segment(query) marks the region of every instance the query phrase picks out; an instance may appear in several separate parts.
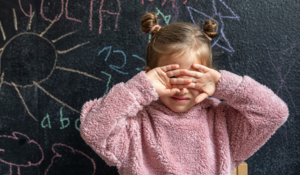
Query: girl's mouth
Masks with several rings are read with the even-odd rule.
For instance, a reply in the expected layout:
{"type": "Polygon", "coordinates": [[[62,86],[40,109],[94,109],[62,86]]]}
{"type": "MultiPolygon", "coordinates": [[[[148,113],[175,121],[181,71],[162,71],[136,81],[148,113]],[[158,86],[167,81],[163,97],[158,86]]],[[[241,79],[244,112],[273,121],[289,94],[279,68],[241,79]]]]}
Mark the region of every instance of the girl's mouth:
{"type": "Polygon", "coordinates": [[[175,96],[171,97],[173,100],[179,103],[185,103],[189,101],[189,98],[185,97],[173,97],[175,96]]]}

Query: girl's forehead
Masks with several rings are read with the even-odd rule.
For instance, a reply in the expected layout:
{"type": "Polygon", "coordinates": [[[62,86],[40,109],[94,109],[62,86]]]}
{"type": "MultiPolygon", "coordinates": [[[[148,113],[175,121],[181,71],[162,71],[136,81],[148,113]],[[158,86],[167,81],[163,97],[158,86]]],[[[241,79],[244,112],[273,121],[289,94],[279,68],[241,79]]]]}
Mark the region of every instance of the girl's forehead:
{"type": "Polygon", "coordinates": [[[189,52],[182,54],[162,55],[162,56],[158,58],[158,65],[156,66],[160,67],[172,64],[179,64],[180,67],[179,68],[189,69],[192,65],[193,64],[201,64],[201,62],[199,56],[195,53],[189,52]]]}

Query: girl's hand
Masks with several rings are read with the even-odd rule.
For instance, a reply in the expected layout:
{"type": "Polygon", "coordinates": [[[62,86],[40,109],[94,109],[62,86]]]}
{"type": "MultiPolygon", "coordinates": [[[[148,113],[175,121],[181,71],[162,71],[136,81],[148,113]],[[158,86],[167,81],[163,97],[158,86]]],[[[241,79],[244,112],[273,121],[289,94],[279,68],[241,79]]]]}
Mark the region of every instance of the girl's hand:
{"type": "MultiPolygon", "coordinates": [[[[216,85],[220,78],[221,78],[221,74],[217,71],[215,70],[199,64],[193,64],[192,67],[199,71],[181,70],[177,70],[169,73],[170,75],[175,76],[177,76],[182,75],[191,77],[193,82],[188,85],[189,88],[193,88],[199,91],[200,93],[195,99],[195,103],[199,103],[209,96],[213,95],[216,89],[216,85]]],[[[171,86],[174,88],[177,88],[182,89],[181,85],[175,85],[177,84],[171,86]]]]}
{"type": "MultiPolygon", "coordinates": [[[[179,85],[187,88],[188,86],[192,81],[192,79],[188,77],[189,78],[179,78],[173,77],[175,78],[169,78],[174,76],[169,76],[166,74],[174,71],[174,70],[179,68],[179,65],[177,64],[174,64],[165,66],[161,67],[158,67],[153,69],[146,73],[147,76],[151,81],[154,87],[156,92],[158,93],[159,97],[164,96],[171,96],[181,91],[177,88],[172,88],[171,81],[172,79],[172,84],[179,85]]],[[[178,75],[181,76],[181,74],[179,71],[178,75]]]]}

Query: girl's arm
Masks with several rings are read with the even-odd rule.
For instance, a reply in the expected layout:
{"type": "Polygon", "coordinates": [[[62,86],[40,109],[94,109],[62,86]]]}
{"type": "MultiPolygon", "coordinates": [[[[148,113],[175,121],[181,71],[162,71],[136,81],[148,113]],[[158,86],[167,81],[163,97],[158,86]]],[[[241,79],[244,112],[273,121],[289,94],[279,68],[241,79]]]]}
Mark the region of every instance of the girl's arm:
{"type": "Polygon", "coordinates": [[[103,159],[111,166],[120,166],[124,157],[126,156],[130,138],[126,128],[128,124],[128,118],[136,116],[139,110],[153,101],[158,99],[158,96],[153,87],[152,83],[148,79],[145,72],[141,72],[126,83],[120,83],[116,85],[110,90],[108,94],[101,98],[85,103],[82,109],[80,131],[82,137],[89,146],[103,159]]]}
{"type": "Polygon", "coordinates": [[[221,77],[217,84],[217,89],[213,96],[217,98],[226,100],[227,102],[221,103],[220,107],[217,112],[217,113],[225,115],[227,123],[227,128],[230,141],[230,147],[232,160],[237,165],[248,158],[262,146],[287,119],[289,114],[287,105],[275,94],[268,88],[260,84],[247,76],[242,77],[226,71],[220,71],[221,77]]]}

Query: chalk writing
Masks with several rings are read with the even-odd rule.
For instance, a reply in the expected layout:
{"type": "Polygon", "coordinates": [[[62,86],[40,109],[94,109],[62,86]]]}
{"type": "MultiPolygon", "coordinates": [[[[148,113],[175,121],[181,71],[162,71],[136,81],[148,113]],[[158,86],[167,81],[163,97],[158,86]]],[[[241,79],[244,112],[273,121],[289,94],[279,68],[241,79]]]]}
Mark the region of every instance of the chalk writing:
{"type": "Polygon", "coordinates": [[[108,92],[109,88],[109,84],[111,80],[111,75],[103,71],[100,72],[108,76],[109,77],[106,85],[106,90],[104,94],[106,94],[108,92]]]}
{"type": "Polygon", "coordinates": [[[48,113],[47,113],[45,117],[43,119],[41,123],[42,128],[44,128],[49,127],[51,130],[51,126],[50,117],[48,113]]]}
{"type": "Polygon", "coordinates": [[[136,70],[140,71],[145,70],[146,66],[146,61],[142,58],[137,55],[131,55],[134,57],[144,62],[144,66],[140,68],[136,68],[136,70]]]}
{"type": "MultiPolygon", "coordinates": [[[[110,15],[114,15],[116,16],[115,19],[116,17],[115,21],[116,19],[115,24],[115,30],[114,28],[115,32],[118,26],[118,19],[121,11],[120,0],[115,0],[115,1],[117,4],[118,9],[117,12],[113,12],[106,10],[103,9],[103,4],[105,0],[101,0],[101,3],[99,11],[99,17],[100,21],[99,28],[99,34],[101,34],[103,23],[103,16],[102,18],[103,13],[106,13],[110,15]]],[[[108,0],[110,1],[112,0],[108,0]]]]}
{"type": "MultiPolygon", "coordinates": [[[[115,20],[114,25],[115,26],[114,31],[116,31],[118,27],[118,21],[120,16],[121,10],[121,5],[120,0],[114,0],[114,3],[110,3],[117,9],[115,11],[107,10],[110,7],[105,7],[104,4],[105,0],[98,0],[100,1],[99,14],[99,27],[98,31],[100,35],[104,24],[103,20],[104,22],[103,14],[105,14],[115,16],[115,20]]],[[[82,23],[82,20],[72,17],[69,16],[69,10],[70,1],[68,0],[60,0],[60,13],[58,14],[56,19],[51,19],[47,17],[44,11],[45,5],[45,0],[41,0],[40,10],[40,14],[41,16],[44,20],[52,23],[54,21],[59,21],[63,15],[64,15],[67,20],[76,21],[74,22],[82,23]]],[[[89,19],[89,28],[91,32],[93,29],[93,13],[94,1],[96,0],[90,0],[89,19]]],[[[24,11],[24,7],[22,4],[21,0],[18,1],[21,10],[24,15],[30,18],[30,22],[31,21],[33,16],[34,16],[34,12],[32,10],[32,6],[33,5],[29,4],[29,13],[24,11]]],[[[29,25],[28,30],[30,30],[30,26],[29,25]]],[[[110,2],[113,0],[109,0],[110,2]]],[[[112,21],[108,21],[106,22],[110,22],[112,21]]],[[[72,9],[75,10],[77,9],[72,9]]]]}
{"type": "Polygon", "coordinates": [[[60,129],[63,129],[69,126],[70,124],[70,119],[63,116],[62,110],[63,108],[62,106],[60,109],[60,119],[61,125],[60,129]],[[66,121],[66,125],[65,123],[66,121]]]}
{"type": "MultiPolygon", "coordinates": [[[[213,41],[212,46],[213,48],[215,45],[229,52],[235,52],[229,41],[226,36],[224,32],[225,25],[224,24],[223,19],[226,18],[239,20],[239,16],[237,16],[231,8],[222,0],[217,0],[222,4],[220,5],[225,6],[225,8],[231,15],[232,16],[228,15],[225,16],[221,14],[218,10],[216,5],[215,0],[212,0],[213,8],[213,14],[214,16],[219,18],[219,20],[213,19],[212,20],[218,24],[217,32],[219,29],[219,35],[215,41],[213,41]],[[227,44],[223,45],[218,42],[220,41],[222,40],[227,44]]],[[[197,21],[195,21],[195,17],[199,17],[197,16],[199,15],[203,17],[203,21],[209,19],[211,19],[211,15],[209,15],[201,11],[189,6],[187,6],[191,19],[195,25],[197,25],[197,21]]]]}
{"type": "MultiPolygon", "coordinates": [[[[61,12],[58,17],[57,20],[59,20],[64,13],[65,10],[65,17],[70,20],[72,20],[78,22],[82,22],[81,20],[69,17],[68,14],[68,8],[69,0],[66,0],[66,4],[64,4],[64,0],[61,0],[61,12]]],[[[43,11],[44,4],[44,0],[41,0],[41,4],[40,11],[41,15],[46,21],[53,22],[53,20],[46,18],[43,11]]]]}
{"type": "Polygon", "coordinates": [[[12,169],[13,166],[17,167],[17,174],[20,175],[20,167],[24,167],[24,168],[33,166],[37,166],[41,164],[41,163],[44,159],[44,153],[41,147],[36,141],[32,140],[26,135],[22,133],[18,132],[14,132],[13,131],[12,136],[6,135],[0,135],[0,162],[1,162],[9,166],[9,175],[13,174],[12,169]]]}
{"type": "MultiPolygon", "coordinates": [[[[128,74],[128,72],[125,72],[119,69],[123,69],[126,64],[126,58],[127,58],[125,53],[123,52],[125,51],[119,50],[113,50],[112,52],[112,46],[107,46],[109,47],[105,47],[100,51],[98,52],[98,56],[99,56],[105,51],[107,51],[107,53],[104,60],[106,63],[111,54],[111,52],[116,53],[120,53],[122,55],[123,61],[122,65],[121,66],[117,66],[112,64],[109,65],[110,68],[118,72],[119,73],[124,74],[128,74]]],[[[134,57],[140,60],[143,60],[145,62],[142,58],[136,55],[131,55],[134,57]]],[[[136,68],[136,70],[140,70],[142,68],[136,68]]]]}
{"type": "Polygon", "coordinates": [[[25,15],[28,17],[32,17],[33,15],[32,10],[32,6],[33,5],[29,4],[30,10],[29,9],[29,14],[27,14],[24,10],[22,5],[21,4],[21,0],[17,1],[19,2],[19,5],[21,10],[24,14],[25,15]]]}
{"type": "Polygon", "coordinates": [[[49,165],[44,174],[45,175],[57,174],[58,171],[61,174],[77,174],[94,175],[96,170],[96,165],[94,160],[87,155],[81,151],[77,150],[72,147],[65,144],[60,143],[56,143],[52,145],[52,150],[55,155],[52,157],[50,165],[49,165]],[[88,169],[82,168],[84,167],[89,167],[90,169],[86,170],[88,169]],[[78,165],[76,166],[71,166],[69,165],[78,165]],[[80,164],[77,162],[80,161],[80,164]]]}
{"type": "Polygon", "coordinates": [[[80,118],[79,118],[75,120],[75,127],[79,132],[80,128],[80,118]]]}
{"type": "MultiPolygon", "coordinates": [[[[118,66],[110,64],[109,67],[114,70],[122,74],[128,74],[128,72],[121,71],[120,69],[122,69],[126,64],[126,56],[124,52],[120,50],[114,50],[113,53],[121,53],[123,56],[123,64],[120,66],[118,66]]],[[[98,52],[98,56],[103,52],[106,50],[108,50],[108,52],[105,58],[105,60],[106,62],[111,53],[112,47],[113,46],[108,46],[110,47],[106,47],[102,49],[102,50],[98,52]]]]}
{"type": "MultiPolygon", "coordinates": [[[[63,114],[63,110],[64,106],[63,105],[60,109],[59,113],[60,117],[60,130],[65,129],[70,126],[70,118],[64,116],[63,114]]],[[[48,112],[41,122],[41,127],[45,129],[46,128],[52,129],[50,114],[49,116],[48,112]]],[[[79,126],[80,118],[79,118],[75,120],[75,127],[78,131],[79,130],[79,126]]]]}

